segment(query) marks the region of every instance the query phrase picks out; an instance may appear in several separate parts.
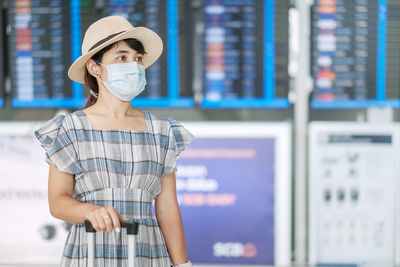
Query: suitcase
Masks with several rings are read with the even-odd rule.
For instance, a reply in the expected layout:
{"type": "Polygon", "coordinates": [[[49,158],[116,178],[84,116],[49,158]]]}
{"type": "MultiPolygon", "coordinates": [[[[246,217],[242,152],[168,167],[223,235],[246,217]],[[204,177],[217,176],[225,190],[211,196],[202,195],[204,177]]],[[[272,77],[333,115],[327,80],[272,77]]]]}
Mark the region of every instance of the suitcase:
{"type": "MultiPolygon", "coordinates": [[[[120,221],[122,228],[127,228],[128,238],[128,267],[135,267],[135,259],[136,247],[135,238],[138,233],[138,229],[139,223],[135,222],[120,221]]],[[[89,220],[85,220],[85,227],[88,237],[88,267],[94,267],[95,251],[95,235],[96,231],[89,220]]]]}

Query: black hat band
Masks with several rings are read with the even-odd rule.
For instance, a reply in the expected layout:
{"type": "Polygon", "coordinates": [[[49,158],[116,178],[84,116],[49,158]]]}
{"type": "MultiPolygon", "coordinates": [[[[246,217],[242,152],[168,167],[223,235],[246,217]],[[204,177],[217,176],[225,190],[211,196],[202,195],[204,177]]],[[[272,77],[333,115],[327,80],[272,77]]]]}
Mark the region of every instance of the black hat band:
{"type": "Polygon", "coordinates": [[[91,47],[88,51],[89,52],[102,44],[116,36],[124,32],[125,32],[127,31],[122,31],[114,34],[112,34],[105,38],[99,41],[91,47]]]}

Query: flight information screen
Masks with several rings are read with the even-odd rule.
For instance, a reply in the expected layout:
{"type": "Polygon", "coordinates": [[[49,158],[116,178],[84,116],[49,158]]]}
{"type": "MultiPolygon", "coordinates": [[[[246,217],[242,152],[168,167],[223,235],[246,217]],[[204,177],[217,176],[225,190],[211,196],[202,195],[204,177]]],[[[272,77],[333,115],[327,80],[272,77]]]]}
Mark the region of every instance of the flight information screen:
{"type": "Polygon", "coordinates": [[[9,52],[10,70],[12,89],[12,99],[11,103],[13,107],[75,107],[82,103],[81,92],[73,90],[72,83],[67,76],[67,69],[72,62],[71,45],[71,10],[70,1],[54,0],[10,0],[8,3],[8,19],[11,31],[9,41],[9,52]]]}
{"type": "Polygon", "coordinates": [[[190,16],[190,1],[179,0],[157,0],[117,1],[73,0],[69,1],[55,0],[9,0],[8,5],[8,18],[11,30],[9,37],[9,52],[12,87],[12,106],[17,107],[56,107],[79,108],[83,107],[88,95],[88,90],[83,90],[83,85],[70,80],[67,75],[68,69],[72,62],[81,55],[81,45],[85,31],[91,23],[105,16],[114,15],[125,16],[135,27],[142,26],[152,29],[163,39],[164,50],[161,56],[146,72],[147,85],[145,90],[133,100],[133,105],[137,106],[170,107],[192,107],[194,103],[191,82],[192,69],[190,60],[186,60],[190,55],[182,56],[181,51],[188,54],[192,51],[184,46],[190,45],[193,23],[190,16]]]}
{"type": "MultiPolygon", "coordinates": [[[[3,14],[0,10],[0,63],[1,61],[0,65],[0,108],[4,106],[4,102],[5,82],[5,68],[6,62],[5,55],[4,50],[5,52],[5,44],[4,42],[6,34],[5,29],[3,22],[4,18],[3,19],[3,14]]],[[[1,2],[0,4],[0,8],[2,8],[1,2]]]]}
{"type": "Polygon", "coordinates": [[[315,83],[311,104],[314,108],[364,108],[372,106],[383,106],[400,107],[400,45],[400,0],[363,0],[347,1],[343,0],[329,1],[321,1],[315,0],[312,15],[312,72],[315,83]]]}
{"type": "MultiPolygon", "coordinates": [[[[0,108],[4,106],[4,83],[0,83],[0,108]]],[[[0,79],[1,77],[3,75],[0,75],[0,79]]]]}
{"type": "Polygon", "coordinates": [[[163,41],[164,49],[160,58],[146,70],[146,78],[147,82],[146,89],[132,101],[133,106],[162,107],[190,107],[194,105],[191,82],[187,78],[191,73],[191,69],[184,60],[181,65],[178,52],[180,39],[185,41],[190,28],[190,21],[186,27],[178,27],[179,20],[183,20],[179,15],[190,14],[190,1],[180,0],[152,0],[120,1],[106,0],[102,1],[86,0],[81,0],[81,33],[79,37],[83,39],[84,34],[89,25],[98,19],[106,16],[115,15],[123,16],[135,27],[146,27],[157,33],[163,41]]]}
{"type": "Polygon", "coordinates": [[[288,24],[289,0],[278,1],[270,0],[261,1],[251,0],[237,0],[233,1],[213,0],[203,0],[204,24],[203,47],[203,99],[201,105],[208,108],[239,108],[243,107],[278,108],[284,108],[289,106],[288,95],[289,86],[288,65],[288,24]]]}
{"type": "Polygon", "coordinates": [[[1,88],[0,86],[0,108],[4,106],[4,95],[3,97],[4,93],[3,92],[4,88],[3,86],[5,85],[1,84],[0,83],[1,88]]]}

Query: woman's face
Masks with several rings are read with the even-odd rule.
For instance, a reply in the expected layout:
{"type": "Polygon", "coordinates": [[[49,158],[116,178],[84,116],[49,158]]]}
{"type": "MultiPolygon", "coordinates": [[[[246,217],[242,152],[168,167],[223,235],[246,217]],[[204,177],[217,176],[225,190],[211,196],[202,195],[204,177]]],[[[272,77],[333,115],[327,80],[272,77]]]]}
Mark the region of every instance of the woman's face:
{"type": "MultiPolygon", "coordinates": [[[[101,63],[106,66],[110,64],[123,63],[128,63],[136,61],[139,64],[143,65],[142,58],[143,58],[143,54],[138,53],[123,41],[118,41],[115,46],[103,54],[102,61],[101,63]]],[[[100,76],[104,81],[108,81],[107,72],[106,68],[105,67],[100,65],[101,69],[100,72],[100,76]]]]}

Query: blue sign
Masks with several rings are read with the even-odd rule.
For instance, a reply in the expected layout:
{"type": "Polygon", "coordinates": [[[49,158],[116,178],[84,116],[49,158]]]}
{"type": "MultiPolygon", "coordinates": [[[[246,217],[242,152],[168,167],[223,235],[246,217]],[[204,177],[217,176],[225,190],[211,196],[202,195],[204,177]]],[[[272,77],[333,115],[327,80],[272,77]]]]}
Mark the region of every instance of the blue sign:
{"type": "Polygon", "coordinates": [[[204,17],[203,56],[203,79],[204,97],[200,104],[204,108],[287,108],[291,106],[288,97],[289,79],[288,72],[288,20],[288,16],[290,5],[289,1],[277,1],[273,0],[255,1],[240,0],[236,1],[217,1],[203,0],[204,17]]]}
{"type": "MultiPolygon", "coordinates": [[[[9,15],[12,37],[10,43],[11,80],[13,93],[11,105],[17,108],[82,108],[87,100],[84,94],[84,89],[82,84],[70,80],[67,76],[68,67],[81,55],[81,47],[83,35],[89,25],[98,19],[106,16],[115,15],[125,16],[135,26],[143,26],[151,29],[160,35],[164,43],[164,51],[160,58],[146,71],[147,85],[146,90],[139,96],[133,100],[132,104],[138,107],[169,107],[186,108],[191,107],[195,104],[190,86],[186,85],[191,79],[181,79],[180,75],[186,76],[190,69],[185,62],[179,60],[179,51],[190,51],[186,47],[186,42],[179,48],[180,36],[191,31],[191,27],[179,27],[178,23],[179,19],[178,10],[185,9],[184,13],[189,12],[190,2],[179,3],[178,0],[136,1],[103,1],[99,4],[92,1],[73,0],[69,1],[51,0],[39,7],[28,9],[21,9],[15,4],[10,4],[9,15]],[[25,21],[28,13],[30,20],[25,21]]],[[[38,4],[31,2],[31,8],[38,4]]]]}
{"type": "Polygon", "coordinates": [[[275,145],[275,140],[271,138],[199,138],[192,141],[189,147],[178,161],[177,184],[178,199],[180,206],[185,232],[189,260],[198,263],[231,263],[254,264],[274,264],[274,236],[274,209],[275,145]]]}
{"type": "Polygon", "coordinates": [[[398,3],[385,0],[369,1],[337,1],[333,6],[329,3],[315,0],[313,19],[312,23],[313,27],[312,31],[313,35],[312,68],[314,80],[314,90],[311,104],[313,108],[324,109],[356,109],[372,107],[385,107],[400,108],[400,82],[398,78],[398,70],[400,66],[399,50],[396,44],[400,31],[398,27],[390,27],[400,15],[398,3]]]}

